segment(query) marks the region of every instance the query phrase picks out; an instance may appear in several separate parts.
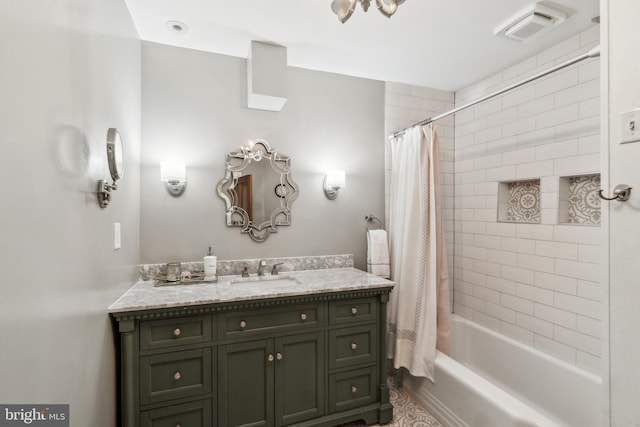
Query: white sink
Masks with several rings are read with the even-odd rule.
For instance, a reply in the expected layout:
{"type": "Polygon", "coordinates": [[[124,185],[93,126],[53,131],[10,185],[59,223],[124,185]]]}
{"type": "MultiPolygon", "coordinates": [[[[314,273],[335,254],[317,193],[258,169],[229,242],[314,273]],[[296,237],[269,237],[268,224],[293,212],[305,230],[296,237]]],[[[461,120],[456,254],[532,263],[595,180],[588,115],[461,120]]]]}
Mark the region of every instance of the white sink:
{"type": "Polygon", "coordinates": [[[231,283],[235,286],[249,285],[270,287],[277,286],[296,285],[301,283],[295,278],[287,276],[262,276],[258,277],[238,278],[232,280],[231,283]]]}

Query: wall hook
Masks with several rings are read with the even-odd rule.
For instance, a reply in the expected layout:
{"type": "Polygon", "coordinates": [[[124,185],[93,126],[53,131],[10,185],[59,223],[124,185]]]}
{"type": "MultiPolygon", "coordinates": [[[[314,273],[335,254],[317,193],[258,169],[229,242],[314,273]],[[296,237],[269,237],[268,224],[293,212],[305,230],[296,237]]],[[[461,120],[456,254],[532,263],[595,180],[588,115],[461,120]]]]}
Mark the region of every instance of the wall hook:
{"type": "Polygon", "coordinates": [[[599,195],[601,199],[609,201],[615,200],[620,201],[626,201],[630,198],[631,192],[632,187],[625,184],[618,184],[614,189],[614,197],[609,198],[603,195],[603,191],[601,188],[599,191],[599,195]]]}

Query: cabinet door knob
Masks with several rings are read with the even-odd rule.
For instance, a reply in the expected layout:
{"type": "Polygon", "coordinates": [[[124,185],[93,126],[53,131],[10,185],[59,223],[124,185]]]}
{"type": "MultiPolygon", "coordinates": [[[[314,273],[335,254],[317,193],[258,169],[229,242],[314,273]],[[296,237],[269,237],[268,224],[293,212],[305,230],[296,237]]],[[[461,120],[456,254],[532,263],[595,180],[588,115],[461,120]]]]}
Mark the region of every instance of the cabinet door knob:
{"type": "Polygon", "coordinates": [[[268,354],[267,360],[270,362],[273,362],[274,361],[274,357],[273,354],[268,354]]]}
{"type": "Polygon", "coordinates": [[[181,334],[181,329],[178,327],[173,330],[173,336],[175,337],[179,337],[181,334]]]}
{"type": "Polygon", "coordinates": [[[246,328],[247,324],[246,321],[242,320],[239,325],[241,326],[239,327],[243,329],[246,328]]]}
{"type": "Polygon", "coordinates": [[[182,424],[180,423],[178,423],[174,426],[177,427],[182,427],[182,424]]]}
{"type": "Polygon", "coordinates": [[[353,342],[351,344],[351,348],[352,350],[356,350],[357,348],[357,344],[353,342]]]}
{"type": "Polygon", "coordinates": [[[307,316],[306,313],[301,313],[300,317],[302,321],[306,321],[307,320],[307,316]]]}
{"type": "Polygon", "coordinates": [[[278,360],[282,360],[283,358],[283,354],[279,352],[277,352],[276,355],[276,359],[278,360]]]}
{"type": "Polygon", "coordinates": [[[351,310],[352,315],[356,315],[357,313],[357,309],[356,307],[352,307],[351,310]]]}
{"type": "Polygon", "coordinates": [[[176,382],[177,381],[181,379],[181,375],[180,371],[176,371],[173,376],[173,378],[176,382]]]}
{"type": "Polygon", "coordinates": [[[357,387],[354,385],[351,386],[351,391],[353,394],[357,393],[357,387]]]}

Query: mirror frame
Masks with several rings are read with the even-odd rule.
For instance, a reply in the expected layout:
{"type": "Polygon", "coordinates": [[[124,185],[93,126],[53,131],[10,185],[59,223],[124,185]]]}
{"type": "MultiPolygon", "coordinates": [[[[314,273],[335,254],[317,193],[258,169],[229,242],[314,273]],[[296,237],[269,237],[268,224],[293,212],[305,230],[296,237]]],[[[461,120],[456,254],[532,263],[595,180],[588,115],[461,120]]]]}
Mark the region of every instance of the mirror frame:
{"type": "Polygon", "coordinates": [[[242,227],[241,232],[248,234],[255,242],[264,242],[270,234],[278,231],[277,227],[291,225],[291,204],[297,197],[300,189],[291,177],[291,160],[289,156],[279,154],[277,149],[272,149],[265,139],[255,139],[247,146],[241,147],[241,151],[226,153],[226,170],[225,177],[219,181],[216,188],[219,196],[225,201],[226,209],[226,226],[242,227]],[[290,186],[292,191],[285,193],[283,198],[271,192],[271,196],[279,199],[281,207],[274,209],[267,221],[257,224],[250,220],[248,213],[242,208],[234,204],[234,191],[228,191],[235,188],[235,176],[246,168],[253,161],[261,161],[268,159],[275,173],[280,174],[280,186],[290,186]],[[243,218],[241,221],[233,221],[232,216],[243,218]],[[241,160],[241,164],[235,164],[232,160],[241,160]],[[230,181],[231,183],[225,191],[225,187],[230,181]]]}
{"type": "Polygon", "coordinates": [[[104,209],[108,206],[111,199],[111,190],[117,190],[117,181],[123,177],[124,169],[124,152],[123,143],[119,132],[117,128],[109,128],[107,132],[106,143],[107,158],[109,170],[113,183],[109,185],[106,180],[98,180],[97,195],[99,206],[104,209]]]}
{"type": "Polygon", "coordinates": [[[124,171],[124,159],[123,146],[120,134],[117,128],[109,128],[107,134],[107,155],[110,174],[114,183],[123,177],[124,171]]]}

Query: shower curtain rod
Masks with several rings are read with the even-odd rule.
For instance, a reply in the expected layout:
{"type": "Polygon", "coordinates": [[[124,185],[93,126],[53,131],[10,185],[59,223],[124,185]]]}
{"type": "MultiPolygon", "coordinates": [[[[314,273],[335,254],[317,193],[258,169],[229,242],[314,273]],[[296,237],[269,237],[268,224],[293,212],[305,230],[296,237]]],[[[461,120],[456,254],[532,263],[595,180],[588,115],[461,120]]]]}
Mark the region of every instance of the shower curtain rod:
{"type": "Polygon", "coordinates": [[[477,104],[495,97],[552,73],[586,59],[598,57],[600,56],[600,45],[583,54],[548,69],[504,88],[498,90],[478,99],[446,112],[433,117],[430,117],[414,124],[412,126],[393,133],[389,136],[389,140],[403,134],[410,128],[417,126],[423,126],[473,106],[477,104]]]}

